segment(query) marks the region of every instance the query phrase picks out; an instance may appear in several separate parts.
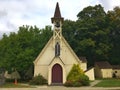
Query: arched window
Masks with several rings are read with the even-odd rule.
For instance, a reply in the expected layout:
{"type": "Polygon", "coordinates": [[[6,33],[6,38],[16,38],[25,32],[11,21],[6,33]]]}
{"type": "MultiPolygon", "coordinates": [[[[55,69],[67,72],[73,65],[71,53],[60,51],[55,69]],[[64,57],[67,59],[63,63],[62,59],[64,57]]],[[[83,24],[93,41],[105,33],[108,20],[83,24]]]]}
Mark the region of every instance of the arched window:
{"type": "Polygon", "coordinates": [[[55,56],[60,56],[60,44],[57,42],[55,46],[55,56]]]}

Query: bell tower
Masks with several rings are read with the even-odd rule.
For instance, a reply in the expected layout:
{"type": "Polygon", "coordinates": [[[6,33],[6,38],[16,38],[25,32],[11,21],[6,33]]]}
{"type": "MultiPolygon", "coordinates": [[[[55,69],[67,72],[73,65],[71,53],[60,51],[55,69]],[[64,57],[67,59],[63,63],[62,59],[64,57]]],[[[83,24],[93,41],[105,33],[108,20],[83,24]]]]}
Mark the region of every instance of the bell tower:
{"type": "Polygon", "coordinates": [[[53,37],[53,46],[55,49],[55,56],[59,56],[60,55],[60,51],[62,44],[61,40],[62,36],[62,26],[64,19],[65,18],[61,17],[60,9],[59,6],[58,2],[57,2],[55,10],[54,17],[51,18],[51,20],[54,26],[53,37]]]}

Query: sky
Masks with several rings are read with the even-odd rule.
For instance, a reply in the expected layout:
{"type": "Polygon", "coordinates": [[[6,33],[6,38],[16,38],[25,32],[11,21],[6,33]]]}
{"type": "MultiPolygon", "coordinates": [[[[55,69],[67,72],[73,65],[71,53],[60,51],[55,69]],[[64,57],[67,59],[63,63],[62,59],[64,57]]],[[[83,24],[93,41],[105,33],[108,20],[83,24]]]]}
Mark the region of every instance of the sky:
{"type": "Polygon", "coordinates": [[[3,33],[9,34],[11,32],[17,32],[19,27],[23,25],[28,25],[33,26],[35,25],[41,29],[45,27],[47,25],[52,25],[51,22],[51,17],[53,17],[55,9],[56,3],[59,2],[59,5],[61,12],[62,17],[64,17],[64,19],[77,20],[77,19],[76,15],[86,7],[88,6],[92,6],[100,4],[103,6],[105,11],[111,10],[116,6],[120,6],[120,0],[0,0],[0,37],[2,37],[3,33]]]}

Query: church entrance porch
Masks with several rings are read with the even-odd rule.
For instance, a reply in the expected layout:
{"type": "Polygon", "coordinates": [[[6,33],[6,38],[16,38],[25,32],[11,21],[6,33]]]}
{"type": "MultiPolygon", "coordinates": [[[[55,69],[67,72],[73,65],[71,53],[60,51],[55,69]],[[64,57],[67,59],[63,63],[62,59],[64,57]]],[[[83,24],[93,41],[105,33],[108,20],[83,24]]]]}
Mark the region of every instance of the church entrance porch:
{"type": "Polygon", "coordinates": [[[62,68],[59,64],[55,64],[52,68],[52,84],[62,84],[63,82],[63,72],[62,68]]]}

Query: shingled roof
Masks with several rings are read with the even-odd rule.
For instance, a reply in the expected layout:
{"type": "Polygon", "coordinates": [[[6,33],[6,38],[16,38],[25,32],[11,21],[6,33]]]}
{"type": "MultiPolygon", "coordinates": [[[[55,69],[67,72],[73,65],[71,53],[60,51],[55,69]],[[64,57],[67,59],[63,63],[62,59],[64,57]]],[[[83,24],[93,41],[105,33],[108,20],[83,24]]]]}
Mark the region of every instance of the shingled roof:
{"type": "Polygon", "coordinates": [[[120,65],[112,65],[113,69],[120,69],[120,65]]]}
{"type": "Polygon", "coordinates": [[[101,62],[96,62],[95,65],[96,65],[101,69],[112,69],[112,67],[109,62],[105,61],[99,61],[101,62]]]}

